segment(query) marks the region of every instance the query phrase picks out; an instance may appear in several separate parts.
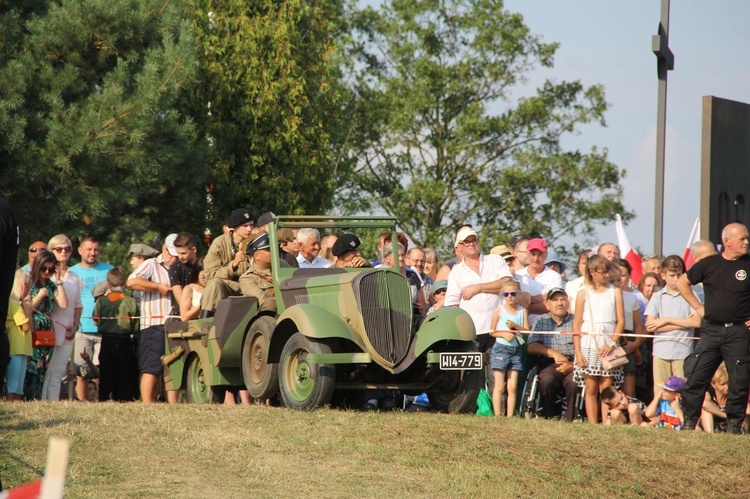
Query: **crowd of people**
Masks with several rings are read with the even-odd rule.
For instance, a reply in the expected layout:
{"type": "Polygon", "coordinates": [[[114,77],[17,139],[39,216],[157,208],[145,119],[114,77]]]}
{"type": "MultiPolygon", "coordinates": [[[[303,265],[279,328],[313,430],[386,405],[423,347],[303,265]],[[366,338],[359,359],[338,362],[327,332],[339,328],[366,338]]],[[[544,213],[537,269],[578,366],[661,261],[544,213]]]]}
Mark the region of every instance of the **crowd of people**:
{"type": "MultiPolygon", "coordinates": [[[[238,295],[256,297],[260,310],[276,310],[270,252],[278,250],[281,265],[301,268],[368,267],[397,266],[410,284],[415,315],[424,317],[443,307],[458,306],[470,314],[477,332],[477,347],[486,353],[487,382],[496,416],[516,414],[520,375],[537,366],[542,417],[574,420],[575,398],[582,392],[588,422],[740,432],[745,424],[749,378],[747,359],[746,319],[750,318],[750,291],[747,287],[747,228],[733,223],[724,230],[721,255],[709,241],[699,241],[691,248],[695,264],[689,271],[679,255],[644,257],[639,281],[631,281],[632,268],[612,242],[578,254],[574,276],[544,239],[519,235],[483,254],[478,233],[469,225],[456,228],[453,257],[443,263],[434,248],[409,247],[408,238],[399,232],[395,242],[388,231],[378,237],[378,259],[371,262],[361,257],[359,237],[352,233],[321,235],[316,229],[278,230],[278,249],[271,248],[267,228],[276,216],[269,211],[256,219],[242,207],[230,213],[220,234],[200,259],[196,237],[185,231],[168,235],[159,250],[142,243],[130,245],[131,270],[120,269],[99,260],[99,240],[83,237],[76,249],[80,262],[69,267],[75,246],[64,233],[28,246],[28,262],[15,272],[5,323],[10,347],[4,391],[6,400],[58,400],[71,397],[83,401],[179,401],[177,388],[162,382],[166,322],[211,317],[222,299],[238,295]]],[[[245,390],[227,391],[224,403],[251,403],[245,390]]],[[[367,401],[377,409],[377,397],[367,401]]]]}

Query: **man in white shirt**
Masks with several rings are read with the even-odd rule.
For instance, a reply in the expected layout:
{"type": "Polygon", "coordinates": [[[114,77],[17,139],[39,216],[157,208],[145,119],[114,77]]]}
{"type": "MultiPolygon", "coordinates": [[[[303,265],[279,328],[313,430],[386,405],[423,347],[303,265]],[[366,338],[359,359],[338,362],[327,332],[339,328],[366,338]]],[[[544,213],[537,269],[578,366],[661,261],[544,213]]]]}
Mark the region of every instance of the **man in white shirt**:
{"type": "Polygon", "coordinates": [[[298,231],[297,237],[299,252],[297,259],[300,269],[311,268],[327,268],[331,266],[331,262],[318,256],[321,249],[320,238],[320,234],[318,230],[310,228],[303,228],[298,231]]]}
{"type": "MultiPolygon", "coordinates": [[[[535,238],[528,241],[526,249],[529,260],[529,265],[523,269],[517,270],[516,275],[520,281],[524,276],[528,276],[533,279],[538,283],[542,285],[542,295],[546,294],[550,289],[563,287],[562,276],[557,272],[547,267],[545,264],[548,252],[548,245],[542,238],[535,238]]],[[[537,313],[529,313],[529,320],[532,330],[536,321],[541,315],[537,313]]]]}
{"type": "Polygon", "coordinates": [[[500,292],[503,282],[513,276],[505,260],[499,255],[482,255],[479,245],[476,230],[467,227],[460,230],[456,237],[455,246],[462,246],[463,260],[454,266],[449,276],[445,302],[445,306],[458,306],[467,311],[472,318],[478,334],[487,333],[490,328],[493,311],[500,303],[500,292]]]}

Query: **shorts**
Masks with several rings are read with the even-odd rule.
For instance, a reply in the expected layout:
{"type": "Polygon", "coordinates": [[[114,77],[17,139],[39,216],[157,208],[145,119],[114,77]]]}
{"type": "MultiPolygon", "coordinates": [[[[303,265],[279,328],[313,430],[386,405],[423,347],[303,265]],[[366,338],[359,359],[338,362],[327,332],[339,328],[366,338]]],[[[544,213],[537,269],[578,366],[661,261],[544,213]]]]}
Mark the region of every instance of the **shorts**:
{"type": "Polygon", "coordinates": [[[161,358],[165,353],[165,326],[159,325],[140,330],[139,353],[140,351],[139,366],[141,373],[146,373],[156,375],[160,375],[165,371],[162,363],[161,358]]]}
{"type": "Polygon", "coordinates": [[[77,376],[88,377],[88,365],[81,356],[82,351],[87,351],[94,365],[99,366],[99,354],[101,347],[101,335],[97,333],[96,334],[77,332],[75,335],[74,356],[74,360],[77,376]]]}
{"type": "Polygon", "coordinates": [[[27,365],[29,356],[24,355],[10,355],[10,362],[7,369],[7,392],[13,394],[20,395],[24,395],[24,383],[27,365]]]}
{"type": "Polygon", "coordinates": [[[502,371],[512,370],[523,371],[522,356],[522,350],[520,346],[516,347],[513,347],[495,343],[491,352],[491,366],[493,370],[504,370],[502,371]]]}

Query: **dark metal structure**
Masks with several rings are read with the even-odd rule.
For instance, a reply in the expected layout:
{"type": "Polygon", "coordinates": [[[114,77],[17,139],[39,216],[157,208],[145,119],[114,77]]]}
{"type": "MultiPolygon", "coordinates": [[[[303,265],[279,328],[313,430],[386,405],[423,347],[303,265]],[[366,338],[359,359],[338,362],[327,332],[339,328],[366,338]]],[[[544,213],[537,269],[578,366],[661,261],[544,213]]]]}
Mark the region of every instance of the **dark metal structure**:
{"type": "Polygon", "coordinates": [[[657,114],[656,165],[655,196],[654,247],[654,254],[662,255],[663,244],[663,232],[665,148],[666,115],[667,93],[667,79],[668,71],[674,69],[674,56],[668,45],[670,0],[661,0],[661,17],[657,35],[652,37],[652,50],[657,57],[658,89],[657,114]]]}
{"type": "Polygon", "coordinates": [[[706,239],[716,243],[721,243],[721,231],[726,224],[734,222],[750,225],[750,208],[747,203],[750,199],[750,104],[733,101],[712,96],[703,96],[701,179],[701,239],[706,239]]]}

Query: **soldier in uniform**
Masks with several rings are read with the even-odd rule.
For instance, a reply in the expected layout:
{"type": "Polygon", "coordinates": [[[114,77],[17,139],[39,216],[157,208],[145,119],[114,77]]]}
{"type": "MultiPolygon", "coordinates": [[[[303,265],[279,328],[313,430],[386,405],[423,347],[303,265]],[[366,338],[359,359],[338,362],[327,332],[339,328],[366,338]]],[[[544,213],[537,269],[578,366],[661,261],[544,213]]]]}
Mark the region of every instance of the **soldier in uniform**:
{"type": "Polygon", "coordinates": [[[344,233],[337,239],[332,248],[332,253],[335,258],[334,265],[343,268],[353,268],[370,267],[370,264],[365,259],[361,257],[360,250],[361,243],[359,239],[356,235],[349,233],[344,233]]]}
{"type": "Polygon", "coordinates": [[[252,266],[239,278],[239,283],[243,296],[254,297],[258,300],[259,310],[276,312],[276,304],[274,287],[271,269],[271,255],[269,237],[267,233],[261,233],[247,247],[247,254],[252,257],[252,266]]]}
{"type": "Polygon", "coordinates": [[[238,280],[249,268],[245,252],[242,247],[243,241],[249,237],[254,225],[254,220],[249,211],[243,208],[235,209],[225,223],[229,231],[215,239],[211,245],[204,259],[204,271],[208,282],[202,296],[200,318],[212,317],[220,301],[225,298],[242,294],[238,280]]]}

